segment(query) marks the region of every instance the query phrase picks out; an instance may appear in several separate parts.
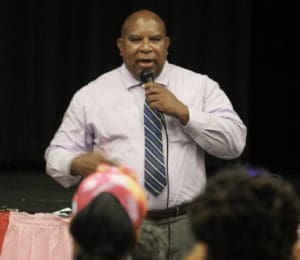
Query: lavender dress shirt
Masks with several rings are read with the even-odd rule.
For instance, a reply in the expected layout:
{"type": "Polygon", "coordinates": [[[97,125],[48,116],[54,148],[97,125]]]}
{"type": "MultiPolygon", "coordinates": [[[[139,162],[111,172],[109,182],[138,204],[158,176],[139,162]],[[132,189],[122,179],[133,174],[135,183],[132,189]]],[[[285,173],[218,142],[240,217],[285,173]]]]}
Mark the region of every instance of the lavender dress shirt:
{"type": "MultiPolygon", "coordinates": [[[[70,165],[74,157],[89,151],[99,151],[110,159],[129,166],[137,172],[140,184],[144,186],[144,133],[143,110],[145,92],[139,81],[133,77],[124,65],[102,75],[82,88],[75,93],[65,113],[61,124],[45,153],[47,173],[66,188],[79,182],[80,177],[70,175],[70,165]]],[[[155,197],[147,192],[149,209],[158,209],[166,207],[169,192],[169,207],[181,204],[191,200],[202,191],[206,182],[205,163],[205,152],[222,159],[233,159],[238,157],[244,149],[246,142],[247,128],[234,110],[230,101],[218,84],[207,76],[194,72],[166,62],[162,72],[154,81],[165,85],[179,100],[189,107],[189,121],[185,126],[181,125],[178,119],[169,116],[165,116],[167,127],[168,143],[166,139],[166,133],[163,133],[163,141],[165,153],[165,160],[168,165],[169,184],[159,196],[155,197]]]]}

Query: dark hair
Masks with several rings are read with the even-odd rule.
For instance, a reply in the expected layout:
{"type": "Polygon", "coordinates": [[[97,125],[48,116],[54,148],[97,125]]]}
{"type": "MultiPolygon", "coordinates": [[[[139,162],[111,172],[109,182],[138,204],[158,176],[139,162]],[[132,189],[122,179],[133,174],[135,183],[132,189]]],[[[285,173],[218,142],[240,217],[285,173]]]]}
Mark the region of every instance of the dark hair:
{"type": "Polygon", "coordinates": [[[287,260],[291,256],[294,243],[298,240],[297,231],[299,220],[299,201],[297,193],[287,181],[279,181],[268,174],[251,177],[244,168],[237,168],[220,171],[209,179],[205,191],[196,198],[191,212],[192,232],[194,233],[196,240],[206,243],[208,247],[208,259],[213,260],[217,260],[228,259],[233,260],[237,259],[250,260],[287,260]]]}
{"type": "Polygon", "coordinates": [[[70,229],[71,234],[80,247],[79,251],[75,256],[75,260],[83,260],[102,259],[117,260],[129,253],[131,251],[135,241],[135,236],[132,224],[127,213],[118,200],[111,193],[100,193],[97,197],[82,210],[78,214],[74,216],[71,222],[70,229]]]}
{"type": "Polygon", "coordinates": [[[144,220],[139,230],[137,242],[133,250],[131,260],[165,260],[167,253],[167,242],[163,234],[161,227],[152,222],[148,220],[144,220]]]}

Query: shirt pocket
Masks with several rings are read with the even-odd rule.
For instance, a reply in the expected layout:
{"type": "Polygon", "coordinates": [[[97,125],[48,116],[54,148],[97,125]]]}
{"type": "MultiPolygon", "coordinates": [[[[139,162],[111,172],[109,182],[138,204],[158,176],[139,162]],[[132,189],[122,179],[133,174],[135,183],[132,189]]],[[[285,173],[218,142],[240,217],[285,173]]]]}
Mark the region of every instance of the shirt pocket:
{"type": "Polygon", "coordinates": [[[116,107],[110,107],[106,109],[95,112],[93,117],[89,120],[90,122],[89,126],[94,134],[94,143],[104,143],[117,140],[126,140],[131,139],[135,136],[139,134],[142,125],[140,121],[140,116],[136,110],[132,110],[119,107],[115,106],[116,107]]]}
{"type": "Polygon", "coordinates": [[[184,132],[180,123],[179,120],[172,118],[168,122],[168,129],[167,127],[168,134],[168,139],[173,143],[178,143],[183,144],[192,143],[193,141],[191,137],[184,132]]]}

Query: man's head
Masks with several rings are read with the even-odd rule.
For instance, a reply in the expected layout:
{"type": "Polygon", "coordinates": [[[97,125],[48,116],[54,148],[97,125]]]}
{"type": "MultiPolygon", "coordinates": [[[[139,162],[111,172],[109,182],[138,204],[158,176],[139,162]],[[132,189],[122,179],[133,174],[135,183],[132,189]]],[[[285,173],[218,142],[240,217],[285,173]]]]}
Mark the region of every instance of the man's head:
{"type": "Polygon", "coordinates": [[[195,205],[191,211],[192,229],[198,242],[203,243],[207,246],[209,259],[242,259],[246,260],[259,259],[266,259],[279,260],[288,259],[297,240],[297,229],[299,221],[299,202],[297,194],[289,183],[276,179],[271,175],[266,173],[258,176],[250,176],[246,170],[242,168],[235,168],[224,170],[213,176],[208,181],[205,191],[195,199],[195,205]]]}
{"type": "Polygon", "coordinates": [[[117,39],[117,45],[120,51],[120,53],[126,66],[133,76],[138,79],[141,72],[145,69],[150,69],[156,78],[161,72],[167,57],[170,40],[166,35],[166,28],[164,23],[158,15],[148,10],[141,10],[131,14],[124,22],[121,31],[121,37],[117,39]]]}

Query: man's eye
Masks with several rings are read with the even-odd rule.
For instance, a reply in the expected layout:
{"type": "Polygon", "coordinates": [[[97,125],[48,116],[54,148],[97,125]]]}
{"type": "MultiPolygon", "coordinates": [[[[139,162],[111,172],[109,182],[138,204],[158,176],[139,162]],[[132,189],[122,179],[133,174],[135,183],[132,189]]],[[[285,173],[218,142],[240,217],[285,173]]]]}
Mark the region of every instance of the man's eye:
{"type": "Polygon", "coordinates": [[[137,42],[141,39],[139,38],[130,38],[129,40],[132,42],[137,42]]]}
{"type": "Polygon", "coordinates": [[[162,38],[160,37],[154,37],[150,39],[152,40],[150,41],[157,42],[162,40],[162,38]]]}

